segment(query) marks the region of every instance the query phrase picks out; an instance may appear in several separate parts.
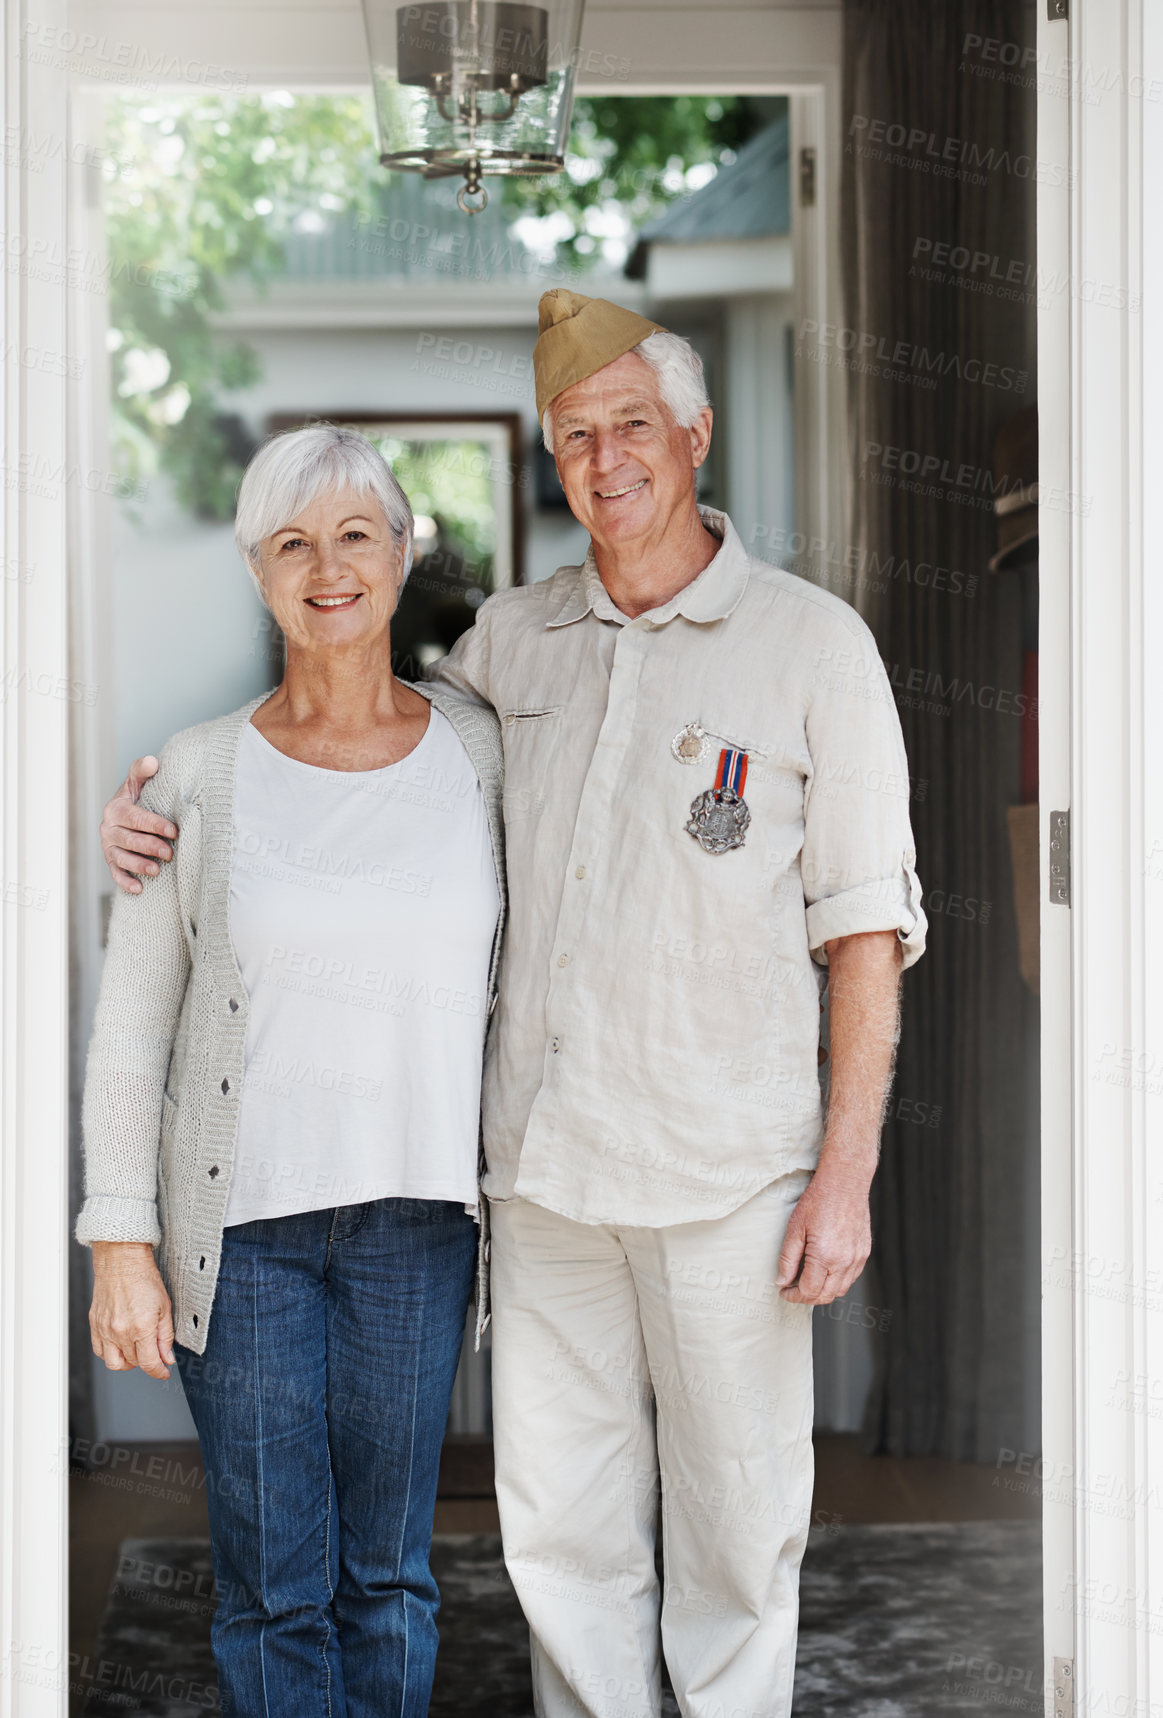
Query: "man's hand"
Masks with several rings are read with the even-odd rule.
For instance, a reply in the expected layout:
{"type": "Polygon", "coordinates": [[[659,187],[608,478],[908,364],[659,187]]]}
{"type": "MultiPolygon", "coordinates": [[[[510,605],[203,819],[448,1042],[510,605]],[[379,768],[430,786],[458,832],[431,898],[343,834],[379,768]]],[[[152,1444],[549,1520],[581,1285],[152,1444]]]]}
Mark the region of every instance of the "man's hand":
{"type": "Polygon", "coordinates": [[[92,1349],[111,1371],[140,1368],[151,1376],[163,1380],[170,1378],[168,1367],[174,1365],[172,1308],[155,1260],[152,1247],[146,1243],[102,1242],[93,1243],[94,1291],[89,1317],[92,1349]]]}
{"type": "Polygon", "coordinates": [[[115,884],[126,893],[139,893],[143,887],[140,877],[157,875],[160,868],[158,862],[172,859],[172,848],[168,843],[176,839],[179,830],[170,820],[141,808],[138,803],[142,787],[158,770],[158,760],[151,755],[134,760],[125,782],[105,807],[100,828],[102,850],[115,884]]]}
{"type": "Polygon", "coordinates": [[[801,1304],[824,1305],[844,1295],[861,1274],[871,1250],[868,1180],[860,1175],[820,1167],[792,1211],[780,1257],[777,1281],[785,1301],[801,1304]]]}
{"type": "Polygon", "coordinates": [[[817,1170],[790,1217],[781,1256],[777,1281],[784,1300],[822,1306],[842,1296],[858,1278],[871,1251],[869,1191],[876,1167],[885,1100],[890,1084],[899,1023],[900,944],[895,931],[875,931],[828,941],[831,1074],[827,1126],[817,1170]]]}

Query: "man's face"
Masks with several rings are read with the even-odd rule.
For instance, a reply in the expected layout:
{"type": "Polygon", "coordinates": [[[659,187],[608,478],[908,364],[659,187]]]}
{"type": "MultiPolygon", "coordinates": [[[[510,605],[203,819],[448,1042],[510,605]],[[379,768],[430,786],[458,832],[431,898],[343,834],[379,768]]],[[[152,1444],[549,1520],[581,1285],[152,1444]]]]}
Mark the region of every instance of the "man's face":
{"type": "Polygon", "coordinates": [[[661,397],[655,371],[637,352],[629,352],[557,396],[552,405],[552,435],[555,461],[571,510],[598,546],[625,547],[660,536],[674,516],[693,504],[696,471],[705,459],[710,441],[712,414],[706,407],[690,429],[676,424],[661,397]]]}

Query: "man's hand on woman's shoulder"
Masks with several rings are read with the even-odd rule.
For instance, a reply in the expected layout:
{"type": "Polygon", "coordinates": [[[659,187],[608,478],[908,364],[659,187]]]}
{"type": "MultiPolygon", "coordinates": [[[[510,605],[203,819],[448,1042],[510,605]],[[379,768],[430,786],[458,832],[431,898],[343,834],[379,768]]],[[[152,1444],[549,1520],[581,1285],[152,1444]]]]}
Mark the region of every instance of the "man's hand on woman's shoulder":
{"type": "Polygon", "coordinates": [[[155,775],[159,766],[157,757],[148,755],[134,760],[125,781],[105,807],[100,827],[102,850],[115,884],[126,893],[139,893],[143,887],[141,877],[158,875],[162,863],[172,858],[172,842],[178,835],[177,827],[170,819],[147,810],[138,804],[144,784],[155,775]]]}

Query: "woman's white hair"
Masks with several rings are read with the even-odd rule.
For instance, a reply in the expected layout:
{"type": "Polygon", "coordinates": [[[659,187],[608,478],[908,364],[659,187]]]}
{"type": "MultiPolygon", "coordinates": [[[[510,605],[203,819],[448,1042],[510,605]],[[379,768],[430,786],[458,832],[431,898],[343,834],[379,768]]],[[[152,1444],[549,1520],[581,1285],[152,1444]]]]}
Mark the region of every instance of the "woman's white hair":
{"type": "MultiPolygon", "coordinates": [[[[669,331],[657,331],[631,349],[643,358],[656,373],[661,398],[678,426],[691,427],[701,411],[709,405],[702,360],[687,340],[669,331]]],[[[553,454],[551,403],[542,415],[542,430],[546,449],[553,454]]]]}
{"type": "Polygon", "coordinates": [[[404,546],[404,579],[411,569],[413,554],[413,514],[409,501],[379,449],[359,432],[327,423],[276,434],[262,444],[248,464],[239,488],[234,541],[265,602],[259,575],[260,544],[322,495],[348,489],[376,501],[384,513],[395,542],[404,546]]]}

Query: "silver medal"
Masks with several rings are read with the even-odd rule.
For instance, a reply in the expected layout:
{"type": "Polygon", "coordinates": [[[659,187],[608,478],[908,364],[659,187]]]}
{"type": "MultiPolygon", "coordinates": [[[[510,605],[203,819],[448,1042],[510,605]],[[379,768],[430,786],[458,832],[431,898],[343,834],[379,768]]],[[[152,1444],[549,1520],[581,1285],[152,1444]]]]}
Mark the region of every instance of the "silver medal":
{"type": "Polygon", "coordinates": [[[711,854],[721,854],[743,845],[752,814],[744,801],[732,788],[707,789],[692,802],[690,819],[685,827],[688,833],[698,840],[705,851],[711,854]]]}
{"type": "Polygon", "coordinates": [[[708,737],[699,723],[694,721],[689,723],[674,736],[671,743],[672,754],[681,764],[698,764],[708,753],[708,737]]]}

